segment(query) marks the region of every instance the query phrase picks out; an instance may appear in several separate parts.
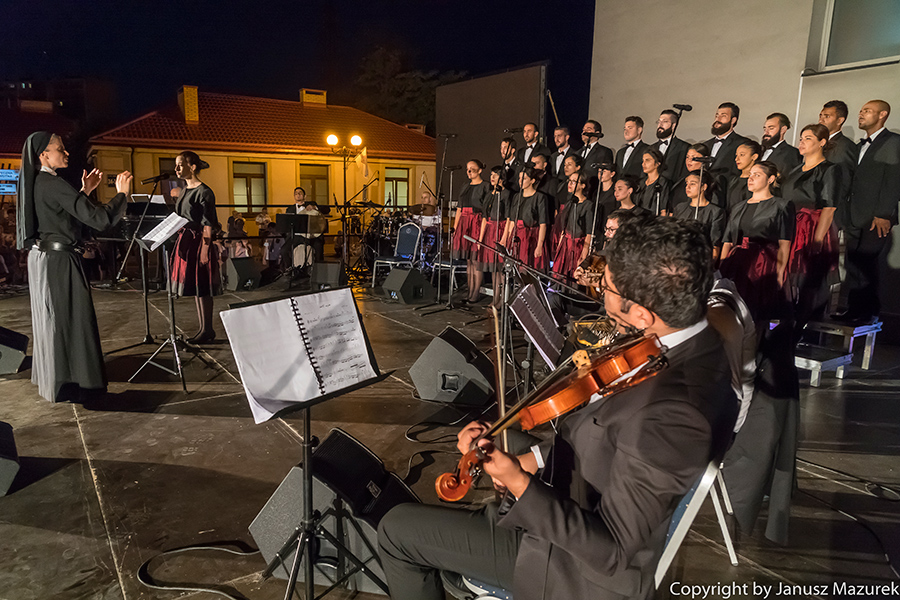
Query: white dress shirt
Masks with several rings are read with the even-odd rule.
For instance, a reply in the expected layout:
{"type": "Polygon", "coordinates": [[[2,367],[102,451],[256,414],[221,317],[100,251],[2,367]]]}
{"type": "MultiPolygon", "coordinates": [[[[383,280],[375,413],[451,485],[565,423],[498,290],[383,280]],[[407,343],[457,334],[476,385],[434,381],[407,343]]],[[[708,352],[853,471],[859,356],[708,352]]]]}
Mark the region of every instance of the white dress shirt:
{"type": "Polygon", "coordinates": [[[765,151],[763,156],[761,160],[763,161],[768,160],[768,159],[773,152],[778,146],[784,142],[784,140],[780,140],[779,142],[765,151]]]}

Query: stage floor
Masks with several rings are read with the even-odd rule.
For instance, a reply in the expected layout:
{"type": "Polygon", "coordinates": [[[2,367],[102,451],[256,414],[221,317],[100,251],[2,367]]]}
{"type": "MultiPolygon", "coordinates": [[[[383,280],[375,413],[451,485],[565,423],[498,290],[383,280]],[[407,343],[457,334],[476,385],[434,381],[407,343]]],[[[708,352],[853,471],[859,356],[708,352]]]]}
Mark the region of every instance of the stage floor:
{"type": "MultiPolygon", "coordinates": [[[[0,500],[0,600],[61,599],[216,598],[211,593],[177,593],[146,588],[136,579],[139,566],[164,550],[236,539],[254,547],[247,528],[293,465],[300,461],[300,415],[254,425],[227,340],[205,345],[199,355],[184,354],[189,394],[183,394],[178,379],[152,367],[143,371],[132,385],[126,382],[157,344],[117,351],[143,339],[143,310],[140,292],[125,290],[95,290],[94,295],[110,380],[109,395],[100,405],[52,404],[40,398],[28,372],[0,378],[1,419],[12,424],[22,466],[9,494],[0,500]]],[[[686,594],[681,585],[749,584],[732,597],[754,597],[753,584],[775,587],[792,585],[871,584],[895,581],[875,534],[883,541],[895,564],[900,565],[900,502],[871,495],[860,478],[900,489],[900,349],[879,344],[870,371],[859,369],[859,354],[842,382],[824,373],[821,388],[808,388],[808,373],[803,373],[801,451],[789,547],[778,547],[762,539],[762,518],[754,537],[742,536],[737,567],[731,566],[709,501],[673,564],[674,595],[686,594]],[[835,511],[835,507],[866,521],[870,530],[835,511]]],[[[434,337],[451,324],[487,351],[491,320],[465,326],[465,322],[489,315],[486,302],[469,312],[455,310],[426,316],[362,288],[355,295],[381,371],[393,373],[383,382],[313,408],[313,434],[323,438],[332,427],[341,427],[381,457],[387,467],[408,480],[424,502],[437,503],[433,480],[455,463],[454,442],[427,444],[406,439],[408,428],[424,420],[449,418],[447,409],[417,400],[407,371],[434,337]]],[[[240,556],[198,552],[158,558],[148,568],[156,580],[193,587],[216,587],[255,600],[282,598],[285,584],[281,579],[259,580],[265,565],[260,555],[240,556]]],[[[28,295],[0,299],[0,324],[31,336],[28,295]]],[[[284,294],[283,281],[262,290],[234,293],[215,299],[217,311],[232,303],[284,294]]],[[[167,333],[165,294],[153,293],[150,310],[151,332],[160,339],[167,333]]],[[[178,328],[191,336],[198,326],[192,298],[177,301],[178,328]]],[[[456,426],[415,427],[411,434],[425,441],[455,434],[456,426]]],[[[781,597],[833,596],[808,589],[781,597]]],[[[473,502],[490,497],[483,483],[473,502]]],[[[355,597],[343,590],[328,597],[355,597]]],[[[222,339],[225,331],[217,318],[216,330],[222,339]]],[[[707,597],[723,597],[721,589],[707,597]]]]}

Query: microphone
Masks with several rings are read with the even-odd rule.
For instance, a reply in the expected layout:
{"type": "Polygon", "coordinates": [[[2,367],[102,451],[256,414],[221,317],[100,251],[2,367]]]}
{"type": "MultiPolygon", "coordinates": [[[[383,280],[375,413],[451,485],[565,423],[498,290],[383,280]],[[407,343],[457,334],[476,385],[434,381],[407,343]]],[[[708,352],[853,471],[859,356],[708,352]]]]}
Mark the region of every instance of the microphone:
{"type": "Polygon", "coordinates": [[[716,159],[713,157],[695,157],[690,159],[693,160],[691,161],[707,164],[711,164],[716,159]]]}
{"type": "Polygon", "coordinates": [[[446,171],[453,171],[458,170],[463,168],[462,165],[455,165],[451,166],[445,166],[443,169],[446,171]]]}
{"type": "Polygon", "coordinates": [[[159,175],[144,179],[140,181],[141,185],[147,185],[156,183],[160,181],[167,180],[171,177],[169,173],[161,173],[159,175]]]}
{"type": "Polygon", "coordinates": [[[419,187],[422,187],[424,184],[426,175],[424,171],[420,179],[420,183],[419,187]]]}
{"type": "Polygon", "coordinates": [[[438,137],[447,138],[456,138],[457,136],[457,134],[453,133],[443,133],[438,135],[440,136],[438,137]]]}
{"type": "Polygon", "coordinates": [[[685,112],[689,112],[692,111],[692,106],[688,104],[672,104],[675,109],[681,110],[685,112]]]}
{"type": "Polygon", "coordinates": [[[520,127],[516,127],[518,128],[507,128],[503,130],[505,131],[503,132],[512,134],[522,132],[524,131],[524,129],[520,127]]]}
{"type": "Polygon", "coordinates": [[[600,132],[585,132],[583,131],[581,135],[587,137],[592,138],[596,137],[597,138],[601,138],[605,136],[600,132]]]}

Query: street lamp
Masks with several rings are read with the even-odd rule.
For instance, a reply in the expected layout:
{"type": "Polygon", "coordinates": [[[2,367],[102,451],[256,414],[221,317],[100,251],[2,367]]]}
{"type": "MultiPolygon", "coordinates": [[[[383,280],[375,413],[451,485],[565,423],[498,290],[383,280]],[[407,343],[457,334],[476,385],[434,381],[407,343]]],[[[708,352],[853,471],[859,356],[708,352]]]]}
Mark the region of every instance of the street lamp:
{"type": "Polygon", "coordinates": [[[362,143],[362,138],[355,134],[351,136],[350,141],[352,148],[345,146],[337,147],[339,140],[338,136],[334,134],[329,134],[326,138],[326,142],[331,148],[332,153],[342,156],[343,176],[343,200],[342,223],[343,242],[342,247],[342,260],[345,261],[345,265],[349,265],[349,234],[346,217],[347,213],[347,169],[349,159],[357,154],[362,143]]]}

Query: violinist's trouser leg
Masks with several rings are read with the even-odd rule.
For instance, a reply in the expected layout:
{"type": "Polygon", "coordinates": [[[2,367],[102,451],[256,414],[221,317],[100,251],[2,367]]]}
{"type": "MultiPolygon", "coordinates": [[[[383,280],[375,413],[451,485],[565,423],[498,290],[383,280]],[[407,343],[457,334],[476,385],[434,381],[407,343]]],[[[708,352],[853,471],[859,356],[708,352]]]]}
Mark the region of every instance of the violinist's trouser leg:
{"type": "Polygon", "coordinates": [[[521,533],[497,526],[497,504],[490,504],[475,511],[420,504],[403,504],[394,508],[381,520],[378,530],[379,553],[393,600],[444,600],[445,596],[440,578],[440,571],[444,570],[462,574],[482,582],[512,590],[514,569],[521,533]]]}

